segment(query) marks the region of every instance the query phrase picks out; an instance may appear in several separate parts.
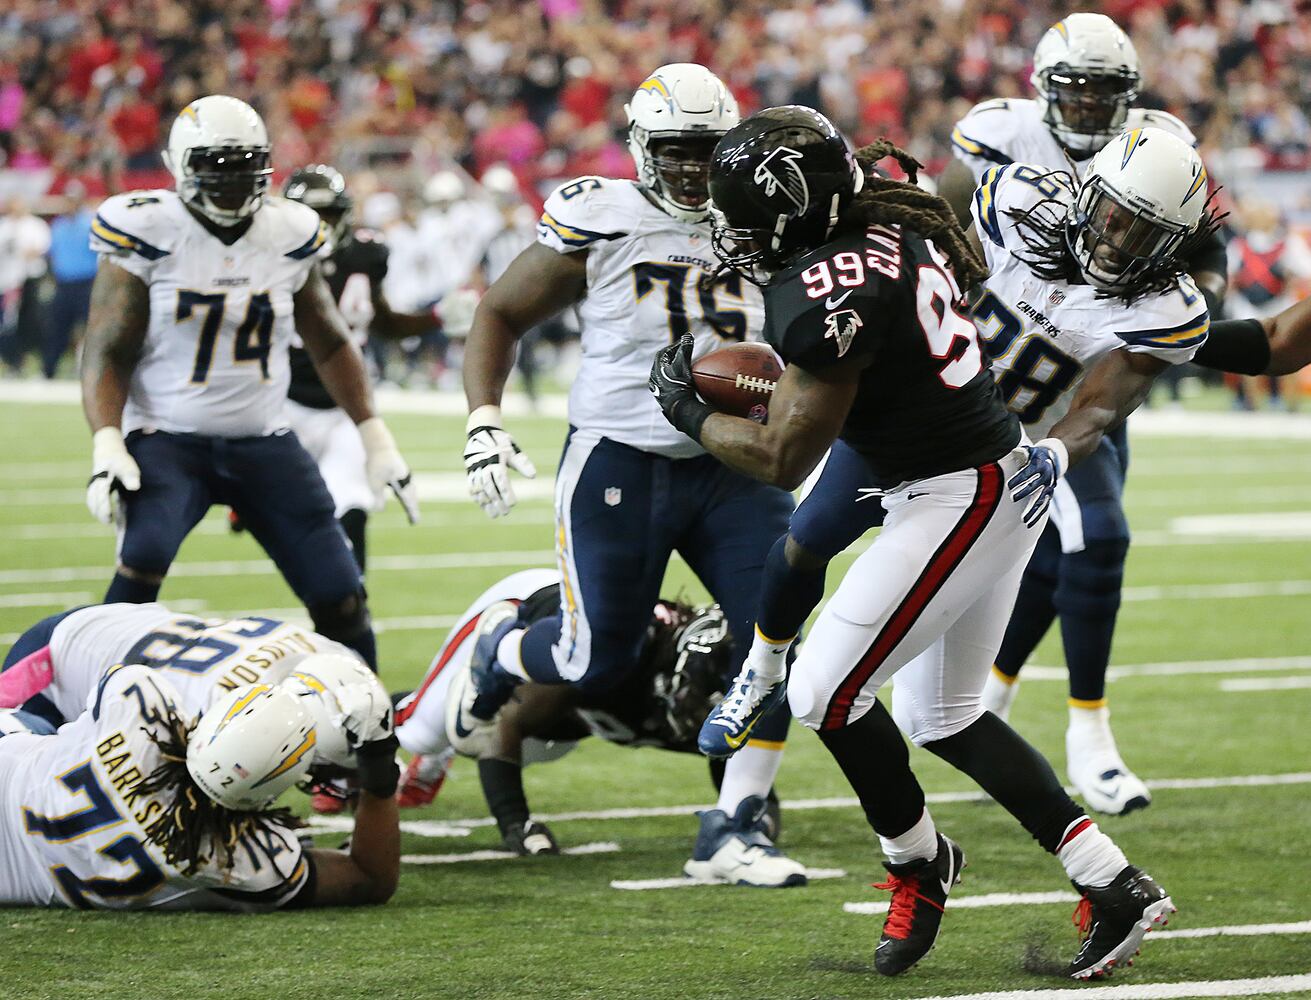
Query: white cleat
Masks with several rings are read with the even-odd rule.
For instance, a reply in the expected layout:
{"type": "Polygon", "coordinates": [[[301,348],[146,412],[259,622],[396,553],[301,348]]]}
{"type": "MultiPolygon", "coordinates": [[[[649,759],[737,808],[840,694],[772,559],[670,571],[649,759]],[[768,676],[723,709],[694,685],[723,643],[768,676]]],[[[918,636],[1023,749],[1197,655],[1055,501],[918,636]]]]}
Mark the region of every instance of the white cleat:
{"type": "Polygon", "coordinates": [[[764,798],[753,796],[741,802],[733,818],[717,808],[700,812],[701,826],[692,858],[684,864],[684,876],[701,882],[733,884],[764,888],[779,888],[806,885],[808,880],[804,866],[782,853],[762,832],[764,798]]]}
{"type": "Polygon", "coordinates": [[[1067,759],[1067,773],[1071,783],[1089,808],[1099,813],[1110,815],[1122,815],[1151,805],[1151,794],[1145,783],[1126,766],[1119,754],[1109,724],[1109,711],[1104,707],[1095,710],[1071,708],[1071,723],[1066,735],[1067,759]]]}

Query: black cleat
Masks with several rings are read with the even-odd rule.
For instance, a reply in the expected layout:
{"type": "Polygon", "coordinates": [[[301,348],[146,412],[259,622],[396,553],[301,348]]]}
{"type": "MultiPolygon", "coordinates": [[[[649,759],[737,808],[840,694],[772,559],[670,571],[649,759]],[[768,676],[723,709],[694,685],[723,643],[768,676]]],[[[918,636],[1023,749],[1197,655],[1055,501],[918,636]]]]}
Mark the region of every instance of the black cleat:
{"type": "Polygon", "coordinates": [[[1108,885],[1099,889],[1074,884],[1083,896],[1076,909],[1074,919],[1083,936],[1083,944],[1067,970],[1072,979],[1085,980],[1109,976],[1114,967],[1131,965],[1146,933],[1159,925],[1164,927],[1171,913],[1178,912],[1166,892],[1145,873],[1133,866],[1128,866],[1108,885]]]}
{"type": "Polygon", "coordinates": [[[890,876],[886,882],[875,884],[874,888],[885,889],[893,892],[890,908],[875,955],[875,969],[883,975],[896,975],[906,971],[927,954],[934,944],[938,935],[947,897],[952,886],[959,883],[965,863],[963,851],[956,843],[939,833],[937,854],[933,859],[902,864],[885,864],[890,876]]]}
{"type": "Polygon", "coordinates": [[[555,855],[560,854],[560,850],[552,832],[544,823],[530,819],[520,827],[512,827],[503,831],[503,844],[506,849],[520,856],[555,855]]]}

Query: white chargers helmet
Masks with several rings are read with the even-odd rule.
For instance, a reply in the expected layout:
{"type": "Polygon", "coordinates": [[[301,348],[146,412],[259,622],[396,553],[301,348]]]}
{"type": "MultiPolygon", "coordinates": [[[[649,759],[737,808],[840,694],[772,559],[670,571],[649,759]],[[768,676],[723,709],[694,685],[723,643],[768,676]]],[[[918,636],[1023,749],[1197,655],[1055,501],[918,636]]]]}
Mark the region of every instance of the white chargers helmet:
{"type": "Polygon", "coordinates": [[[1062,146],[1073,152],[1095,153],[1123,129],[1130,104],[1137,98],[1141,79],[1138,57],[1129,36],[1104,14],[1073,13],[1050,28],[1041,39],[1035,51],[1031,82],[1037,93],[1037,104],[1043,120],[1062,146]]]}
{"type": "Polygon", "coordinates": [[[1200,157],[1193,147],[1173,133],[1158,128],[1146,127],[1121,133],[1093,158],[1067,218],[1067,243],[1088,282],[1100,289],[1128,296],[1157,278],[1186,270],[1181,259],[1181,247],[1201,226],[1208,198],[1208,176],[1200,157]]]}
{"type": "Polygon", "coordinates": [[[659,67],[641,84],[625,108],[629,124],[629,149],[636,163],[638,178],[665,213],[684,222],[699,223],[709,219],[709,194],[708,185],[711,155],[719,139],[741,120],[736,100],[721,80],[702,65],[677,62],[659,67]]]}
{"type": "Polygon", "coordinates": [[[210,706],[192,732],[187,745],[187,768],[193,780],[208,797],[229,810],[250,811],[264,808],[308,773],[316,741],[315,723],[310,713],[288,692],[265,683],[238,687],[210,706]]]}
{"type": "Polygon", "coordinates": [[[294,696],[315,721],[318,734],[314,762],[350,769],[355,767],[354,752],[355,746],[348,737],[347,724],[354,726],[367,719],[381,720],[384,714],[390,726],[391,700],[378,678],[363,662],[350,655],[336,653],[311,654],[299,662],[293,672],[278,685],[294,696]]]}
{"type": "Polygon", "coordinates": [[[178,193],[182,200],[219,226],[233,226],[258,210],[268,189],[272,173],[270,147],[266,127],[258,113],[246,103],[230,96],[212,95],[194,101],[181,111],[172,126],[163,159],[174,178],[178,193]]]}

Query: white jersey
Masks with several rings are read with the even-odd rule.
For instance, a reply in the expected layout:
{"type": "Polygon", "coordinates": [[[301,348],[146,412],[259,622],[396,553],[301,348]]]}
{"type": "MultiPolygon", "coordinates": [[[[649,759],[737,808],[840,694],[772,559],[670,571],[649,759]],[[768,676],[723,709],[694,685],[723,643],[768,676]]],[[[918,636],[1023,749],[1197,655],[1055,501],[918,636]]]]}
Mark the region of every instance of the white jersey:
{"type": "Polygon", "coordinates": [[[65,719],[75,719],[84,709],[88,698],[107,670],[120,663],[134,663],[156,668],[170,683],[184,712],[198,715],[233,688],[250,683],[276,683],[289,675],[307,655],[322,653],[355,654],[342,645],[294,623],[254,616],[235,620],[202,619],[172,611],[160,603],[95,605],[72,613],[55,625],[49,646],[54,680],[41,694],[50,699],[65,719]]]}
{"type": "Polygon", "coordinates": [[[520,602],[545,589],[556,590],[561,578],[557,569],[534,569],[514,573],[494,584],[480,595],[457,621],[432,661],[423,681],[417,689],[398,704],[396,714],[396,734],[403,749],[412,754],[440,755],[447,752],[450,746],[445,729],[446,700],[452,679],[466,667],[472,654],[475,632],[482,613],[493,603],[506,600],[520,602]]]}
{"type": "Polygon", "coordinates": [[[674,458],[698,456],[703,449],[668,423],[647,388],[654,353],[688,331],[695,336],[694,358],[738,340],[758,340],[763,326],[763,301],[759,290],[735,274],[726,274],[710,289],[701,284],[719,266],[711,245],[709,225],[681,222],[662,212],[633,181],[585,177],[560,187],[547,198],[537,231],[539,242],[560,253],[588,251],[586,296],[579,305],[582,361],[570,393],[569,422],[575,427],[639,449],[674,458]]]}
{"type": "Polygon", "coordinates": [[[273,824],[238,841],[230,864],[221,866],[213,856],[189,876],[164,860],[163,851],[149,840],[146,829],[171,806],[172,792],[145,795],[137,788],[164,760],[154,737],[166,735],[165,716],[178,710],[179,694],[161,673],[136,664],[113,669],[100,680],[80,716],[51,736],[16,734],[0,738],[0,904],[109,909],[201,909],[251,911],[274,909],[291,901],[309,879],[309,863],[293,830],[273,824]]]}
{"type": "Polygon", "coordinates": [[[287,428],[282,406],[289,382],[288,348],[294,331],[293,295],[304,285],[314,261],[332,251],[329,231],[312,208],[276,197],[267,197],[245,233],[228,247],[199,223],[174,191],[154,190],[115,195],[102,204],[92,226],[91,247],[149,285],[150,319],[144,346],[133,375],[122,424],[124,432],[140,429],[230,437],[266,435],[287,428]]]}
{"type": "Polygon", "coordinates": [[[971,207],[990,273],[984,294],[975,307],[974,319],[992,362],[992,370],[1007,406],[1018,415],[1032,441],[1043,437],[1067,411],[1077,387],[1090,368],[1115,349],[1147,354],[1176,365],[1190,360],[1206,338],[1210,318],[1204,300],[1191,278],[1183,274],[1170,289],[1129,302],[1101,295],[1090,285],[1050,281],[1036,276],[1023,258],[1029,251],[1016,228],[1014,215],[1047,200],[1049,204],[1037,210],[1062,218],[1075,193],[1069,174],[1055,174],[1041,166],[1019,163],[986,171],[971,207]]]}
{"type": "MultiPolygon", "coordinates": [[[[951,137],[953,154],[971,169],[977,182],[989,168],[1014,162],[1038,165],[1049,170],[1063,170],[1079,177],[1092,159],[1091,155],[1079,161],[1067,153],[1043,120],[1036,101],[1019,99],[994,99],[978,104],[956,124],[951,137]]],[[[1161,128],[1176,135],[1195,147],[1196,138],[1185,124],[1175,116],[1165,111],[1129,108],[1124,130],[1149,126],[1161,128]]]]}

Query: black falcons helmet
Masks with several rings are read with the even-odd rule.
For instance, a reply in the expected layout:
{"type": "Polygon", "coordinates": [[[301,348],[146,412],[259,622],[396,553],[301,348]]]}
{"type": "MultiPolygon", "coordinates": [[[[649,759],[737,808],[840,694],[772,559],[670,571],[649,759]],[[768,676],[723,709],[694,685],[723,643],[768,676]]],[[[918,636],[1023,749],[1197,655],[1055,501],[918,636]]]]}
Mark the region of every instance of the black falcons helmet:
{"type": "Polygon", "coordinates": [[[782,106],[759,111],[728,131],[718,144],[712,161],[709,185],[712,204],[713,244],[718,257],[756,283],[761,283],[761,273],[778,270],[787,259],[821,245],[831,236],[841,214],[863,185],[863,173],[843,138],[827,118],[815,110],[799,106],[782,106]]]}
{"type": "Polygon", "coordinates": [[[340,172],[330,165],[322,164],[312,164],[293,171],[284,184],[282,192],[283,197],[303,204],[316,210],[332,230],[335,243],[340,246],[345,235],[353,205],[353,199],[347,191],[344,178],[340,172]]]}

